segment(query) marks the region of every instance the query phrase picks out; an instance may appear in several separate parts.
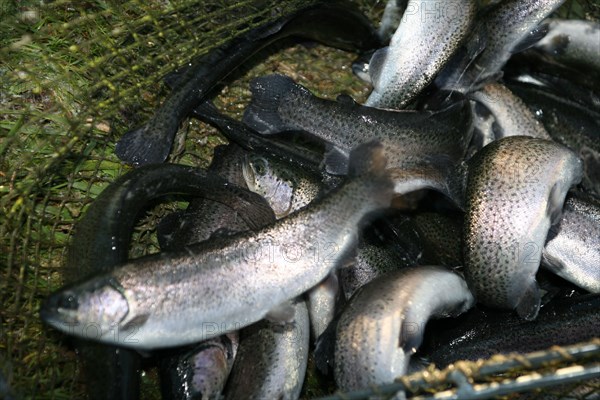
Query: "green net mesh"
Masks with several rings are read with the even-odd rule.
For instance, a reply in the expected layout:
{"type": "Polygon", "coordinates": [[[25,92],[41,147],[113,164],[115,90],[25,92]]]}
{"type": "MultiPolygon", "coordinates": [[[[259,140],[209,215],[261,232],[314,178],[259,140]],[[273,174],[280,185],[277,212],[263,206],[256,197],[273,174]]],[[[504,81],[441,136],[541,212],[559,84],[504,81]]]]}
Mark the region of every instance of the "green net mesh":
{"type": "MultiPolygon", "coordinates": [[[[1,0],[0,5],[0,289],[0,376],[10,385],[12,394],[38,398],[79,398],[83,396],[83,382],[79,381],[77,355],[63,344],[64,336],[41,325],[38,312],[41,299],[62,285],[61,268],[73,224],[108,183],[129,170],[114,154],[115,143],[124,132],[149,118],[168,92],[162,80],[165,74],[245,31],[316,1],[290,0],[275,2],[255,0],[227,0],[205,1],[190,0],[112,1],[31,1],[1,0]]],[[[320,96],[332,98],[344,92],[363,102],[370,89],[352,76],[350,64],[355,55],[321,46],[292,46],[263,60],[221,92],[216,105],[238,118],[249,97],[247,81],[254,76],[275,72],[287,74],[320,96]]],[[[191,120],[181,128],[169,161],[190,165],[207,166],[215,145],[227,143],[213,128],[191,120]]],[[[131,253],[133,257],[158,251],[155,235],[156,219],[162,214],[160,209],[138,224],[131,253]]],[[[561,16],[596,19],[600,17],[600,5],[592,0],[567,2],[559,12],[561,16]]],[[[361,0],[359,6],[376,22],[386,2],[361,0]]],[[[147,371],[143,380],[143,398],[158,398],[153,371],[147,371]]],[[[328,393],[316,387],[309,374],[305,397],[328,393]]],[[[3,383],[0,377],[0,398],[3,383]]]]}

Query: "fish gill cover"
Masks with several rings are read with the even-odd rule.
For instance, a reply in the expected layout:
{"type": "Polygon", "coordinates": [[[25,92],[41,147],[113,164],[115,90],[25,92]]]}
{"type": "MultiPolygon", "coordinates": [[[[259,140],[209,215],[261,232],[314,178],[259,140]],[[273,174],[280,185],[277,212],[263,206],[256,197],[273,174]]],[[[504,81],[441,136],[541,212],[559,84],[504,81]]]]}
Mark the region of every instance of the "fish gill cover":
{"type": "MultiPolygon", "coordinates": [[[[243,0],[62,1],[23,1],[9,0],[0,2],[0,358],[0,397],[53,398],[81,398],[85,384],[79,380],[77,357],[59,333],[42,326],[38,313],[41,300],[63,285],[62,268],[73,225],[85,211],[88,204],[111,182],[129,170],[114,154],[115,144],[123,133],[147,120],[168,93],[162,77],[234,37],[316,1],[290,0],[275,2],[243,0]]],[[[370,90],[352,76],[350,65],[355,55],[319,46],[306,48],[296,45],[269,57],[222,90],[216,101],[220,108],[239,118],[249,97],[248,82],[252,77],[274,72],[285,73],[321,96],[332,98],[340,92],[348,93],[362,103],[370,90]]],[[[208,166],[214,146],[227,142],[215,129],[192,120],[179,130],[169,161],[189,165],[208,166]]],[[[178,205],[156,208],[139,222],[134,233],[131,258],[159,251],[155,230],[157,220],[178,205]]],[[[589,0],[567,2],[561,9],[561,16],[599,19],[600,5],[589,0]]],[[[155,373],[149,370],[142,379],[142,398],[155,398],[158,392],[155,373]]],[[[383,2],[362,0],[358,4],[374,22],[378,20],[384,8],[383,2]]],[[[303,396],[324,394],[309,385],[303,396]]]]}

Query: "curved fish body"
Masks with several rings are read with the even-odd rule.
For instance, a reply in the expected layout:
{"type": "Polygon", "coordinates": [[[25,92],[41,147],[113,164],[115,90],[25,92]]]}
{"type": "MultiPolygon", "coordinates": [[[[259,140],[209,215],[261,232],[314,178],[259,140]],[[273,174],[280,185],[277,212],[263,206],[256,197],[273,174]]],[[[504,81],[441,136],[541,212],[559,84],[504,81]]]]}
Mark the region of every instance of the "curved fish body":
{"type": "MultiPolygon", "coordinates": [[[[275,159],[271,159],[254,154],[248,154],[242,164],[243,175],[250,190],[261,195],[269,202],[275,213],[277,219],[282,218],[304,207],[317,198],[322,188],[319,179],[303,170],[283,163],[275,159]]],[[[313,337],[318,338],[333,318],[338,291],[338,283],[336,274],[332,273],[323,281],[308,291],[307,303],[313,337]]]]}
{"type": "Polygon", "coordinates": [[[549,30],[545,37],[540,40],[534,47],[536,49],[548,54],[561,63],[575,67],[584,67],[587,69],[600,70],[600,21],[550,19],[548,22],[549,30]]]}
{"type": "Polygon", "coordinates": [[[320,179],[302,170],[272,159],[254,154],[247,154],[242,164],[242,170],[246,185],[252,191],[263,196],[271,206],[275,213],[277,220],[307,205],[319,195],[321,188],[320,179]]]}
{"type": "Polygon", "coordinates": [[[187,117],[192,110],[201,103],[212,90],[248,59],[262,49],[290,36],[299,36],[307,39],[319,41],[331,46],[351,50],[369,50],[377,47],[379,42],[376,32],[368,19],[349,2],[322,2],[308,6],[290,15],[284,16],[271,23],[257,27],[192,61],[189,66],[177,80],[174,89],[153,116],[142,126],[127,132],[117,144],[115,151],[120,160],[136,165],[164,162],[168,155],[175,135],[183,119],[187,117]]]}
{"type": "Polygon", "coordinates": [[[498,353],[506,354],[515,352],[523,354],[530,352],[544,350],[553,346],[563,346],[587,341],[597,336],[600,331],[600,296],[592,294],[551,301],[541,309],[537,318],[533,321],[525,321],[511,313],[487,312],[475,309],[460,317],[458,321],[452,321],[453,327],[449,328],[439,324],[433,332],[436,336],[430,352],[425,354],[439,369],[460,360],[471,360],[486,359],[498,353]]]}
{"type": "Polygon", "coordinates": [[[357,175],[335,191],[290,216],[256,232],[245,232],[231,237],[190,246],[180,252],[153,255],[128,262],[107,274],[97,276],[74,286],[65,288],[49,297],[41,309],[42,318],[55,328],[79,336],[86,332],[78,329],[93,321],[100,326],[101,333],[96,340],[142,349],[178,346],[214,337],[249,325],[272,313],[285,319],[286,303],[318,284],[334,269],[345,262],[355,247],[360,226],[377,211],[389,207],[393,194],[391,181],[384,171],[385,163],[380,146],[369,148],[364,146],[356,150],[352,165],[357,175]]]}
{"type": "MultiPolygon", "coordinates": [[[[190,201],[185,211],[174,213],[164,218],[160,223],[157,229],[157,234],[162,251],[180,250],[189,245],[207,240],[214,234],[233,234],[251,229],[246,221],[240,214],[241,210],[234,209],[224,202],[213,201],[205,198],[195,198],[190,201]]],[[[246,151],[234,144],[219,146],[215,148],[212,162],[208,170],[234,185],[243,189],[248,189],[240,167],[246,156],[246,151]]],[[[265,213],[255,220],[253,225],[255,230],[273,222],[273,216],[265,213]]]]}
{"type": "Polygon", "coordinates": [[[569,188],[581,181],[582,171],[581,161],[572,151],[561,145],[547,140],[517,136],[512,136],[494,142],[485,147],[470,160],[466,198],[467,202],[464,236],[465,277],[478,302],[498,308],[515,309],[521,317],[530,320],[535,318],[540,306],[540,295],[535,276],[541,261],[541,253],[551,224],[559,221],[565,197],[569,188]]]}
{"type": "Polygon", "coordinates": [[[309,345],[309,317],[305,302],[297,299],[293,305],[294,313],[293,322],[283,325],[265,320],[261,321],[242,330],[239,351],[224,394],[226,399],[272,399],[293,400],[299,398],[307,368],[309,345]]]}
{"type": "Polygon", "coordinates": [[[571,101],[563,96],[555,94],[539,86],[523,83],[509,82],[508,87],[528,105],[534,114],[538,117],[553,140],[573,150],[583,161],[584,175],[582,181],[583,188],[600,196],[600,140],[598,140],[598,132],[600,132],[600,113],[575,101],[571,101]]]}
{"type": "Polygon", "coordinates": [[[546,32],[545,27],[539,24],[562,4],[565,0],[508,0],[493,3],[481,12],[473,29],[471,36],[465,46],[468,50],[456,56],[460,59],[453,60],[449,64],[450,71],[441,75],[437,85],[445,89],[458,91],[465,93],[477,90],[479,86],[499,77],[501,70],[513,53],[526,49],[539,40],[546,32]]]}
{"type": "Polygon", "coordinates": [[[242,147],[246,151],[274,159],[307,171],[313,174],[320,174],[321,170],[320,166],[323,159],[323,152],[273,137],[265,137],[242,123],[224,114],[220,113],[210,101],[206,101],[194,109],[191,116],[216,127],[226,138],[242,147]]]}
{"type": "Polygon", "coordinates": [[[428,2],[409,0],[399,26],[392,37],[389,46],[375,52],[369,64],[369,71],[374,89],[364,105],[388,109],[402,109],[429,85],[466,38],[476,13],[476,1],[470,0],[439,2],[428,2]]]}
{"type": "Polygon", "coordinates": [[[456,316],[467,310],[474,304],[474,300],[463,278],[446,268],[431,266],[419,266],[388,273],[373,280],[354,295],[340,317],[337,327],[335,350],[335,379],[339,389],[344,391],[366,388],[373,385],[389,383],[406,373],[410,357],[422,343],[424,326],[430,318],[456,316]]]}
{"type": "MultiPolygon", "coordinates": [[[[232,367],[239,343],[237,330],[197,344],[162,356],[159,363],[159,373],[163,398],[189,399],[215,399],[220,397],[232,367]]],[[[207,240],[213,235],[225,230],[230,234],[251,230],[238,211],[230,207],[225,203],[208,200],[203,197],[191,200],[185,212],[176,214],[176,222],[168,235],[171,239],[166,243],[166,247],[161,246],[162,251],[180,250],[192,244],[207,240]]],[[[245,160],[246,152],[235,144],[216,147],[209,171],[238,186],[246,188],[240,165],[245,160]]],[[[261,228],[274,222],[276,218],[272,215],[257,215],[254,224],[261,228]]]]}
{"type": "Polygon", "coordinates": [[[238,339],[238,332],[233,332],[204,341],[190,347],[180,350],[176,356],[161,358],[159,362],[161,391],[163,398],[187,400],[214,399],[219,399],[233,365],[239,344],[238,339]]]}
{"type": "Polygon", "coordinates": [[[594,293],[600,293],[600,201],[588,195],[571,192],[567,197],[563,209],[563,213],[561,221],[550,229],[547,241],[542,253],[542,265],[551,271],[582,288],[594,293]]]}
{"type": "Polygon", "coordinates": [[[551,138],[540,121],[538,121],[524,102],[518,97],[513,94],[504,84],[492,83],[485,86],[480,90],[475,92],[470,95],[471,98],[484,106],[493,114],[495,121],[493,129],[495,139],[498,139],[509,136],[527,136],[550,140],[551,138]]]}
{"type": "Polygon", "coordinates": [[[460,101],[441,111],[389,111],[359,105],[347,96],[334,101],[318,98],[289,78],[281,75],[271,75],[253,80],[251,84],[252,100],[244,115],[244,122],[263,135],[292,130],[305,130],[329,144],[331,149],[326,156],[325,163],[327,172],[342,175],[348,172],[348,153],[361,144],[376,140],[383,144],[388,160],[388,169],[397,170],[397,192],[401,194],[418,189],[433,188],[451,196],[448,186],[448,176],[454,165],[463,159],[472,134],[472,115],[468,101],[460,101]]]}
{"type": "MultiPolygon", "coordinates": [[[[180,194],[203,196],[240,209],[248,211],[250,224],[259,215],[272,213],[266,204],[256,210],[256,204],[263,204],[260,196],[228,186],[226,181],[199,169],[177,165],[165,165],[163,166],[150,166],[129,172],[110,185],[97,197],[81,220],[75,225],[75,231],[68,252],[65,268],[67,280],[71,282],[85,278],[94,273],[107,273],[117,266],[126,262],[133,228],[140,211],[152,200],[165,195],[180,194]]],[[[81,341],[77,346],[83,360],[85,377],[90,397],[96,399],[130,399],[139,397],[139,384],[140,362],[138,354],[123,348],[81,341]]]]}

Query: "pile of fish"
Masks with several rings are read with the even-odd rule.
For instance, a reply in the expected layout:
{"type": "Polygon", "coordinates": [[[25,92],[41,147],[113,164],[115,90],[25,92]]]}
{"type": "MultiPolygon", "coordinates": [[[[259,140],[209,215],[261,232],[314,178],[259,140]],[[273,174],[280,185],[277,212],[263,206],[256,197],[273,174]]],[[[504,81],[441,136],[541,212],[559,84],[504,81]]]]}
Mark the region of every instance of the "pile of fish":
{"type": "Polygon", "coordinates": [[[75,338],[91,398],[138,398],[141,365],[158,366],[163,398],[200,399],[223,398],[299,398],[311,351],[322,374],[332,374],[338,390],[349,391],[387,383],[432,362],[441,367],[460,359],[480,359],[499,352],[525,352],[589,340],[600,333],[600,27],[597,22],[547,19],[563,0],[503,0],[481,8],[475,0],[439,1],[389,0],[379,30],[348,1],[319,2],[250,30],[195,60],[165,79],[173,91],[147,123],[125,134],[115,147],[119,158],[138,167],[115,181],[99,195],[76,227],[65,268],[69,285],[48,297],[40,310],[43,321],[75,338]],[[318,97],[285,75],[260,76],[250,83],[252,97],[241,122],[222,114],[210,101],[223,82],[250,57],[291,37],[312,40],[360,54],[352,70],[374,88],[364,105],[341,93],[335,102],[318,97]],[[208,170],[164,163],[181,122],[190,116],[218,127],[231,144],[217,148],[208,170]],[[162,253],[131,260],[127,258],[133,228],[141,213],[165,195],[189,200],[188,209],[166,216],[157,227],[162,253]]]}

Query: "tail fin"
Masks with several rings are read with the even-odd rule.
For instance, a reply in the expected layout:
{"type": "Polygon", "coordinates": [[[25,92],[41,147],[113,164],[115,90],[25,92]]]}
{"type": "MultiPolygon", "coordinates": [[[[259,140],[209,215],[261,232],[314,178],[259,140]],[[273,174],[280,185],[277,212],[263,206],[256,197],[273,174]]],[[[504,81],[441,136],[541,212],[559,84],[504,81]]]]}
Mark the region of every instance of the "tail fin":
{"type": "Polygon", "coordinates": [[[296,92],[298,93],[303,92],[303,87],[297,84],[290,78],[286,76],[274,74],[267,76],[256,78],[250,82],[250,89],[252,93],[252,100],[245,112],[243,118],[243,122],[261,134],[272,134],[284,131],[297,129],[296,127],[288,125],[282,120],[278,111],[281,103],[286,101],[286,97],[291,93],[296,92]]]}

